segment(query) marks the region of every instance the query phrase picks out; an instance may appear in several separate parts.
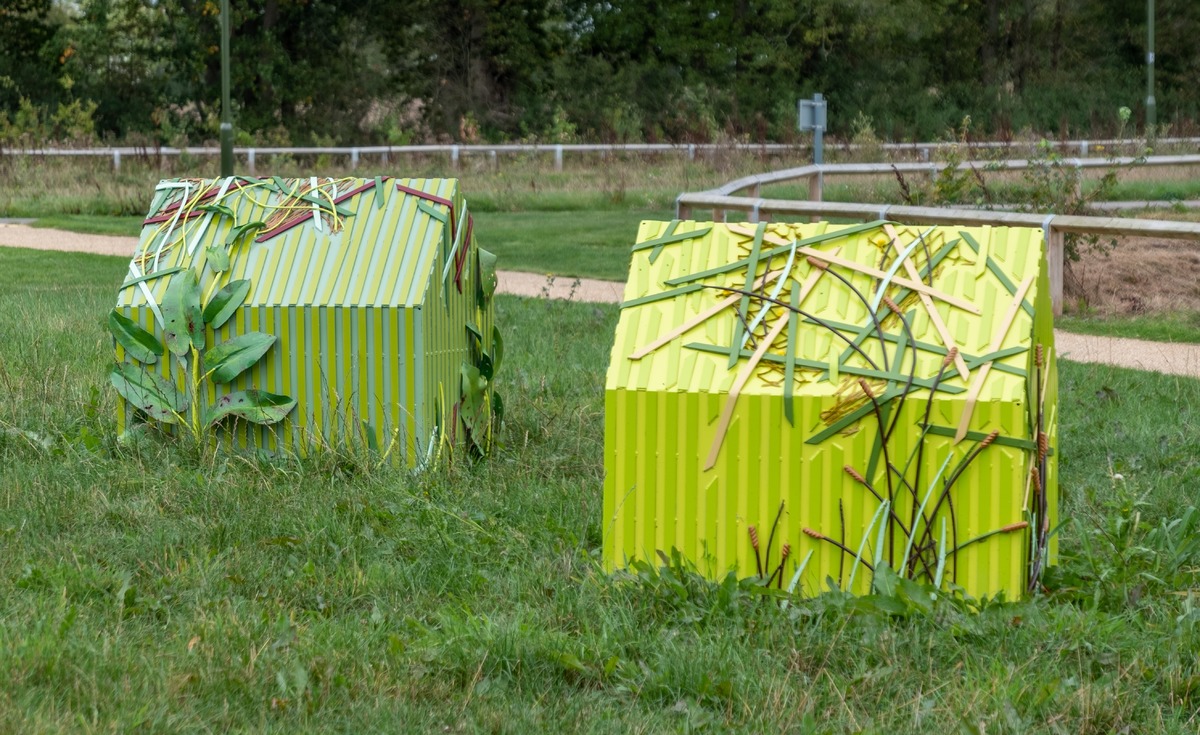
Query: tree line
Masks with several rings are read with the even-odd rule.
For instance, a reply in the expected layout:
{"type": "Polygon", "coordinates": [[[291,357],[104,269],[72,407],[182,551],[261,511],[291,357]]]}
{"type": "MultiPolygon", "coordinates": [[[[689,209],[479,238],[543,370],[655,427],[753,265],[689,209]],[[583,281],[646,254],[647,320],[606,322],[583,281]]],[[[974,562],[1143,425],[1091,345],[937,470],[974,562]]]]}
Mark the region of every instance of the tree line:
{"type": "MultiPolygon", "coordinates": [[[[796,139],[796,100],[821,91],[829,102],[830,134],[904,140],[937,138],[970,116],[974,134],[1002,138],[1023,133],[1078,137],[1113,134],[1123,123],[1118,109],[1131,108],[1135,126],[1144,114],[1147,19],[1145,0],[439,0],[230,0],[233,106],[239,142],[284,145],[524,140],[637,142],[784,141],[796,139]]],[[[116,141],[176,144],[215,140],[220,113],[220,0],[1,0],[0,5],[0,143],[116,141]]],[[[1158,121],[1190,133],[1200,110],[1200,4],[1192,0],[1157,0],[1156,40],[1158,121]]]]}

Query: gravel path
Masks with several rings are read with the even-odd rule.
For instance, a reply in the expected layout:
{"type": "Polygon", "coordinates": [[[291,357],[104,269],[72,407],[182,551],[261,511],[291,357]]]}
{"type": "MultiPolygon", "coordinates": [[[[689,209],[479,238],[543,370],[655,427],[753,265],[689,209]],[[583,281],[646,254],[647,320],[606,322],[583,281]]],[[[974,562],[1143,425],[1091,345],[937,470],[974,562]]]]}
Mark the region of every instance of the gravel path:
{"type": "MultiPolygon", "coordinates": [[[[1200,378],[1200,344],[1162,343],[1123,338],[1086,336],[1056,330],[1055,335],[1060,356],[1076,362],[1104,364],[1176,375],[1200,378]]],[[[0,222],[0,245],[26,248],[125,256],[131,255],[137,245],[137,238],[114,236],[89,235],[32,227],[22,223],[0,222]]],[[[550,276],[501,270],[499,274],[499,290],[504,293],[525,296],[536,296],[602,303],[617,303],[622,299],[624,283],[550,276]]]]}

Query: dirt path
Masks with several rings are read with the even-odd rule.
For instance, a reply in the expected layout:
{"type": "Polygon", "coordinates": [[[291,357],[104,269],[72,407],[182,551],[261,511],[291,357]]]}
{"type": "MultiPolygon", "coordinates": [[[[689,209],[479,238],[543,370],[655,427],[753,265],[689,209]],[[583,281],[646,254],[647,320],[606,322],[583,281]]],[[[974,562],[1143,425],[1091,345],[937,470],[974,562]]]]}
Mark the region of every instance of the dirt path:
{"type": "MultiPolygon", "coordinates": [[[[1085,336],[1056,330],[1056,340],[1060,356],[1076,362],[1108,364],[1123,367],[1200,378],[1200,344],[1162,343],[1122,338],[1085,336]]],[[[137,238],[78,234],[56,230],[31,227],[25,224],[0,222],[0,245],[37,249],[129,256],[137,245],[137,238]]],[[[618,303],[622,298],[624,283],[549,276],[501,270],[499,274],[499,290],[514,295],[566,299],[602,303],[618,303]]]]}

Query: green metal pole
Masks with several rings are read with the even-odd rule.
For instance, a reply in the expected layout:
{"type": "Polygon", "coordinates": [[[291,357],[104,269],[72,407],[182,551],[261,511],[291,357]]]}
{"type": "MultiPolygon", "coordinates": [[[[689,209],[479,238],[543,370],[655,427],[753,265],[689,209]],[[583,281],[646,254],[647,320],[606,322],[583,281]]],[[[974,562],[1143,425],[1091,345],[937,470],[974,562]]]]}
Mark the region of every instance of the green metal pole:
{"type": "Polygon", "coordinates": [[[221,72],[222,94],[222,116],[220,126],[220,142],[221,148],[220,161],[221,177],[228,177],[233,175],[233,128],[231,120],[230,85],[230,60],[229,53],[230,31],[230,17],[229,0],[221,0],[220,14],[221,26],[221,72]]]}
{"type": "Polygon", "coordinates": [[[1146,135],[1148,140],[1153,140],[1156,136],[1156,104],[1154,92],[1155,42],[1154,37],[1155,19],[1154,0],[1147,0],[1147,21],[1148,25],[1147,44],[1147,54],[1146,58],[1147,68],[1146,124],[1146,135]]]}

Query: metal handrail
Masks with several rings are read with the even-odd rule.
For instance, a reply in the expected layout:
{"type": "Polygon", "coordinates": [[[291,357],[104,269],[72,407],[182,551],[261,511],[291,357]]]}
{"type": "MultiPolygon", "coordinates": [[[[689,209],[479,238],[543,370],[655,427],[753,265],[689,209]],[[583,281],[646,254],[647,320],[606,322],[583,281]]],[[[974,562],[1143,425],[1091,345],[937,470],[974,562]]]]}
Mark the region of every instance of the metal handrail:
{"type": "MultiPolygon", "coordinates": [[[[813,165],[745,177],[708,191],[681,194],[676,201],[676,218],[689,219],[694,209],[712,209],[714,220],[725,220],[728,211],[745,212],[752,223],[774,215],[871,220],[888,220],[906,224],[984,225],[1037,228],[1043,231],[1047,252],[1051,298],[1054,314],[1062,314],[1065,254],[1064,233],[1111,236],[1165,237],[1173,239],[1200,240],[1200,223],[1096,216],[1089,216],[865,203],[821,202],[824,174],[875,175],[898,171],[940,172],[946,165],[913,163],[909,164],[836,164],[813,165]],[[757,195],[763,185],[805,179],[809,180],[811,201],[763,198],[757,195]],[[734,195],[749,189],[755,196],[734,195]]],[[[1128,165],[1200,165],[1200,156],[1159,156],[1139,159],[1074,159],[1068,163],[1080,169],[1128,165]]],[[[992,170],[1015,170],[1045,163],[1016,160],[1010,161],[966,162],[958,165],[959,169],[985,165],[992,170]]]]}

